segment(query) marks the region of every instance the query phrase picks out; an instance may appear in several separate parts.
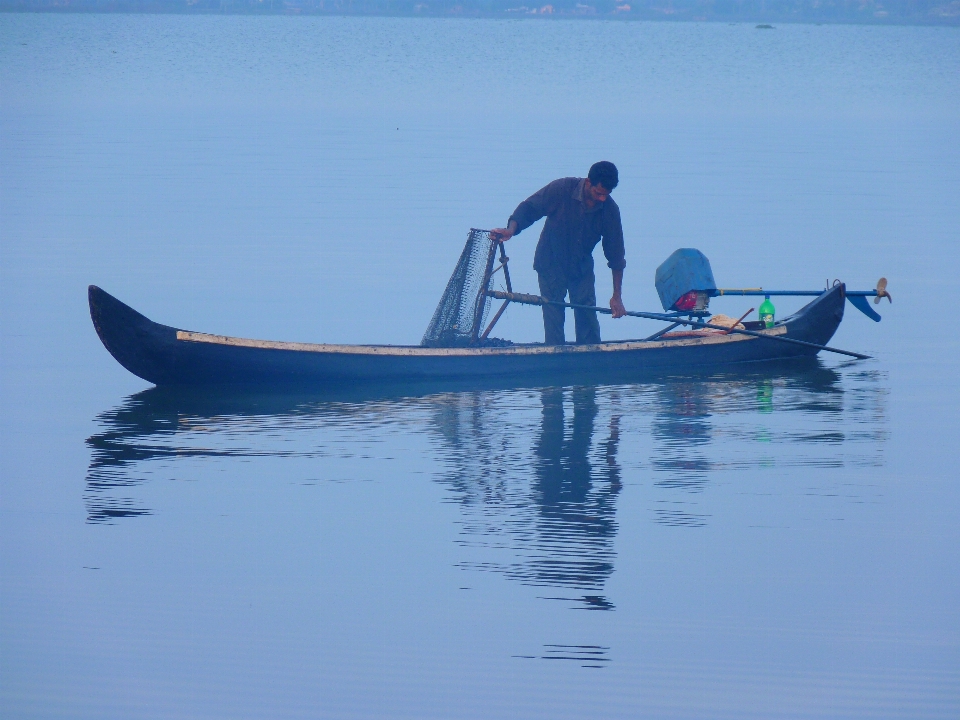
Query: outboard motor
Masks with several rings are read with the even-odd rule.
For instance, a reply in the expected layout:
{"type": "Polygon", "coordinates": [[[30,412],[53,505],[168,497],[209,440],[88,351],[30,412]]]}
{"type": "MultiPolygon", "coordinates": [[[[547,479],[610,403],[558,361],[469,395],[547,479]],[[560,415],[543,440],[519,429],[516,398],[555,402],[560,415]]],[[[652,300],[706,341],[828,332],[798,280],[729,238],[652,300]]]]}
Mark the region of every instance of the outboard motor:
{"type": "Polygon", "coordinates": [[[707,314],[710,297],[715,294],[717,288],[709,261],[703,253],[694,248],[683,248],[675,251],[656,269],[655,284],[664,310],[668,312],[676,311],[707,314]]]}

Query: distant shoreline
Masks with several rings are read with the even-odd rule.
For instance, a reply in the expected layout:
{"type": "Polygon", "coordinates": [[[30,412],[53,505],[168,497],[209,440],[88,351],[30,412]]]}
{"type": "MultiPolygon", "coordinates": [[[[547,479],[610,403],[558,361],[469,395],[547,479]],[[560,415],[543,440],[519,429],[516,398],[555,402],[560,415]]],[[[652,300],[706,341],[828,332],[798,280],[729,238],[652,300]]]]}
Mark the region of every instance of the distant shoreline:
{"type": "Polygon", "coordinates": [[[552,2],[525,2],[520,0],[0,0],[0,13],[160,14],[195,15],[296,15],[323,16],[463,18],[553,20],[592,20],[757,23],[762,25],[785,24],[828,24],[960,26],[960,0],[723,0],[712,4],[702,0],[558,0],[552,2]]]}

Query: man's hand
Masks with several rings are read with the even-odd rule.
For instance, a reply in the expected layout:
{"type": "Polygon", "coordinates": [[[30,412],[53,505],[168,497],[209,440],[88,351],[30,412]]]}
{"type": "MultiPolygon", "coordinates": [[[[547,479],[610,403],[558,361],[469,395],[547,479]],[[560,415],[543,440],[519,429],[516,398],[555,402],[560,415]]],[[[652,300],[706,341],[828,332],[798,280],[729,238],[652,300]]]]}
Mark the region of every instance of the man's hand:
{"type": "Polygon", "coordinates": [[[615,294],[610,300],[609,304],[612,312],[612,317],[615,319],[625,316],[626,310],[619,294],[615,294]]]}
{"type": "Polygon", "coordinates": [[[508,224],[508,228],[502,228],[494,229],[490,231],[491,236],[498,242],[502,243],[507,241],[515,235],[518,227],[516,222],[512,218],[508,224]]]}

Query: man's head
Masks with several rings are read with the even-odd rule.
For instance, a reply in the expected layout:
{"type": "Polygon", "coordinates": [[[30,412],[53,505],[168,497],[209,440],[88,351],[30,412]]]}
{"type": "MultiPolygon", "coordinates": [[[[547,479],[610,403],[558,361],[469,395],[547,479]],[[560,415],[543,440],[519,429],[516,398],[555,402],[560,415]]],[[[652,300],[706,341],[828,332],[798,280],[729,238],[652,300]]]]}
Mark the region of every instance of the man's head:
{"type": "Polygon", "coordinates": [[[617,167],[609,161],[601,161],[594,164],[589,171],[587,180],[584,184],[584,190],[594,202],[605,202],[611,191],[617,187],[619,181],[617,167]]]}

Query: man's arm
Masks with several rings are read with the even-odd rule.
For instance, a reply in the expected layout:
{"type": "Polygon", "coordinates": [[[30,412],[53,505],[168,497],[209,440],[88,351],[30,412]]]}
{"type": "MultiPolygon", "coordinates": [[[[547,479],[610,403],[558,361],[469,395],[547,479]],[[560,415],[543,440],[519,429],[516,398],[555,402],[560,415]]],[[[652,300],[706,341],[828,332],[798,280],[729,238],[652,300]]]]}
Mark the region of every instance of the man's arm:
{"type": "Polygon", "coordinates": [[[555,207],[559,197],[563,194],[564,178],[548,184],[519,204],[509,220],[506,228],[492,229],[491,234],[502,243],[506,241],[550,213],[555,207]]]}
{"type": "Polygon", "coordinates": [[[609,301],[613,319],[625,316],[626,311],[621,298],[623,271],[626,264],[622,225],[619,208],[612,199],[607,201],[607,205],[604,209],[604,224],[602,240],[603,251],[612,272],[613,282],[613,295],[609,301]]]}
{"type": "Polygon", "coordinates": [[[614,319],[625,316],[626,311],[621,298],[623,269],[612,270],[613,288],[613,295],[609,303],[612,313],[614,319]]]}

